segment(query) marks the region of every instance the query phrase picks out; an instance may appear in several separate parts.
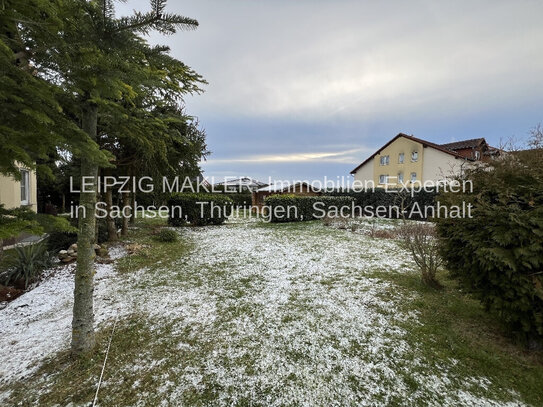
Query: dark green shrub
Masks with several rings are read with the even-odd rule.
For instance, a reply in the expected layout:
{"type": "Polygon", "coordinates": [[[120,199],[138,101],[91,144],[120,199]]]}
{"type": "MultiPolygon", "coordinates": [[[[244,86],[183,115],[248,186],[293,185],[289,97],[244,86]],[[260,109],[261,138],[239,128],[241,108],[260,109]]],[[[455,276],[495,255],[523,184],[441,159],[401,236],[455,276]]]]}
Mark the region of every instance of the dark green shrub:
{"type": "MultiPolygon", "coordinates": [[[[362,208],[367,207],[376,208],[380,206],[389,207],[397,206],[400,210],[406,210],[405,218],[413,220],[421,220],[425,218],[420,216],[419,210],[411,210],[416,203],[420,208],[433,205],[437,194],[434,189],[427,188],[413,191],[399,190],[379,188],[375,188],[374,190],[370,189],[362,191],[344,190],[329,191],[324,194],[328,196],[348,196],[355,199],[355,205],[362,208]]],[[[391,211],[391,215],[396,215],[397,211],[391,211]]]]}
{"type": "Polygon", "coordinates": [[[77,233],[57,232],[51,232],[48,236],[45,242],[47,250],[54,253],[63,250],[67,249],[72,244],[77,242],[77,233]]]}
{"type": "Polygon", "coordinates": [[[441,253],[450,272],[455,277],[482,302],[487,310],[493,312],[507,324],[512,331],[528,339],[543,338],[543,158],[539,152],[539,159],[518,159],[513,154],[492,163],[490,168],[479,168],[467,171],[465,177],[473,181],[473,193],[453,194],[444,194],[438,197],[441,204],[452,205],[473,204],[472,218],[452,219],[437,219],[437,229],[441,239],[441,253]]]}
{"type": "Polygon", "coordinates": [[[5,276],[5,285],[15,284],[20,280],[24,280],[24,288],[26,289],[31,281],[35,280],[41,271],[52,264],[52,258],[50,254],[47,250],[46,245],[41,242],[36,244],[16,248],[17,258],[16,256],[14,267],[8,270],[5,276]]]}
{"type": "Polygon", "coordinates": [[[265,205],[271,213],[268,216],[271,222],[286,222],[312,220],[322,217],[322,211],[327,211],[332,207],[340,208],[346,206],[351,208],[353,198],[345,196],[344,197],[324,196],[301,196],[289,194],[283,195],[271,195],[265,199],[265,205]]]}
{"type": "Polygon", "coordinates": [[[252,202],[252,194],[250,193],[226,193],[224,195],[232,200],[233,204],[234,207],[243,208],[248,208],[251,206],[252,202]]]}
{"type": "Polygon", "coordinates": [[[227,195],[217,194],[178,193],[171,196],[168,202],[169,212],[169,224],[173,226],[179,226],[188,223],[198,226],[212,224],[218,225],[224,223],[231,213],[233,204],[232,200],[227,195]]]}
{"type": "Polygon", "coordinates": [[[158,241],[165,242],[176,242],[178,239],[178,235],[174,230],[168,229],[161,229],[157,235],[156,234],[156,238],[158,241]]]}

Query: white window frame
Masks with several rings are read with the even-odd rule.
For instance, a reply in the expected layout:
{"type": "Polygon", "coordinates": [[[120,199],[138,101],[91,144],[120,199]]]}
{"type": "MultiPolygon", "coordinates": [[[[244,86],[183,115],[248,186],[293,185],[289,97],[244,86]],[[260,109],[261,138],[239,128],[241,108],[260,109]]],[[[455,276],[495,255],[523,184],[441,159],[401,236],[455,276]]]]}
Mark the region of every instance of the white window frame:
{"type": "Polygon", "coordinates": [[[390,157],[389,155],[385,155],[380,157],[380,165],[383,166],[389,165],[390,157]]]}
{"type": "Polygon", "coordinates": [[[25,169],[20,169],[21,175],[21,182],[20,180],[21,188],[21,205],[29,205],[30,203],[30,173],[29,171],[25,169]]]}
{"type": "Polygon", "coordinates": [[[388,180],[389,176],[388,174],[380,174],[379,179],[379,184],[382,185],[388,184],[388,180]],[[383,181],[384,178],[384,183],[383,181]]]}
{"type": "Polygon", "coordinates": [[[397,179],[400,184],[404,182],[404,176],[403,172],[399,172],[397,175],[397,179]]]}
{"type": "Polygon", "coordinates": [[[410,180],[412,184],[413,183],[417,182],[417,173],[415,172],[411,172],[410,176],[410,180]]]}
{"type": "Polygon", "coordinates": [[[478,160],[480,159],[480,151],[475,151],[474,154],[475,159],[478,160]]]}
{"type": "Polygon", "coordinates": [[[399,164],[403,164],[405,160],[405,154],[403,153],[399,153],[398,156],[398,162],[399,164]]]}
{"type": "Polygon", "coordinates": [[[418,160],[418,150],[414,150],[413,152],[412,150],[411,157],[411,161],[413,162],[417,162],[418,160]]]}

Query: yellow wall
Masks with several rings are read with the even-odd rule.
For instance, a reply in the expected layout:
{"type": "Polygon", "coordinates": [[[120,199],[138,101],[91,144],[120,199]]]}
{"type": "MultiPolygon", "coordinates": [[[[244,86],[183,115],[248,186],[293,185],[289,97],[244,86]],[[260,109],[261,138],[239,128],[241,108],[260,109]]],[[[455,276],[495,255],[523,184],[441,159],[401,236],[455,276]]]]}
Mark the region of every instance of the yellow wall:
{"type": "Polygon", "coordinates": [[[373,158],[373,178],[375,186],[379,186],[379,179],[380,175],[389,175],[388,184],[396,184],[398,173],[402,172],[404,177],[403,181],[407,186],[410,181],[412,172],[416,173],[418,181],[423,181],[423,169],[424,149],[422,144],[403,137],[400,137],[389,145],[373,158]],[[389,155],[389,165],[380,165],[380,157],[389,155]],[[411,155],[413,151],[418,151],[418,157],[417,161],[411,161],[411,155]],[[400,153],[404,153],[404,161],[402,165],[398,162],[400,153]]]}
{"type": "MultiPolygon", "coordinates": [[[[20,181],[17,181],[11,177],[0,175],[0,204],[3,204],[6,209],[15,208],[21,206],[21,188],[20,181]]],[[[36,175],[35,171],[30,171],[29,178],[30,185],[29,202],[28,207],[36,212],[37,210],[37,188],[36,175]]]]}
{"type": "Polygon", "coordinates": [[[439,150],[429,146],[424,148],[422,144],[404,137],[399,137],[369,161],[357,170],[354,175],[354,180],[358,183],[358,187],[365,185],[370,181],[374,183],[375,187],[384,186],[379,184],[380,175],[389,175],[388,184],[391,188],[400,183],[397,180],[398,173],[403,172],[404,177],[403,182],[406,185],[410,185],[411,173],[415,172],[417,176],[417,181],[421,183],[440,181],[461,173],[470,163],[463,159],[439,150]],[[380,165],[381,157],[389,155],[389,165],[380,165]],[[418,158],[416,162],[411,161],[411,154],[414,150],[418,151],[418,158]],[[404,153],[404,163],[400,164],[398,158],[400,153],[404,153]]]}

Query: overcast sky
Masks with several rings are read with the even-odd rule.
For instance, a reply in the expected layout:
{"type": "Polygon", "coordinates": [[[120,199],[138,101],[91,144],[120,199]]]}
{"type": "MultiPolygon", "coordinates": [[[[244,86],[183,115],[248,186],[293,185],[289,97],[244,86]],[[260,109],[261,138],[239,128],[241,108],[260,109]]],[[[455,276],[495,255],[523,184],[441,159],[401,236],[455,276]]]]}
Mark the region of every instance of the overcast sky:
{"type": "MultiPolygon", "coordinates": [[[[170,37],[150,36],[150,42],[170,45],[173,55],[203,75],[209,83],[204,94],[186,98],[187,111],[198,117],[208,136],[208,146],[212,153],[202,166],[206,177],[249,176],[259,179],[318,179],[345,176],[376,149],[401,131],[437,143],[482,137],[495,146],[510,136],[525,137],[530,128],[543,120],[543,1],[413,1],[299,0],[295,1],[281,0],[170,0],[167,10],[197,19],[201,25],[196,31],[182,32],[170,37]]],[[[131,0],[116,7],[119,14],[148,9],[147,0],[131,0]]]]}

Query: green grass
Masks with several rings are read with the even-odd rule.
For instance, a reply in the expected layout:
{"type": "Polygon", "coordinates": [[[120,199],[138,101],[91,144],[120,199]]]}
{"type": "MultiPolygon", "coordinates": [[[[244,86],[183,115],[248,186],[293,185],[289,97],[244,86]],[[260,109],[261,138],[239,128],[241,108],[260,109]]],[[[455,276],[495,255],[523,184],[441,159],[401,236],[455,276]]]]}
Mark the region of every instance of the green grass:
{"type": "Polygon", "coordinates": [[[453,366],[455,375],[468,377],[475,375],[490,378],[489,392],[504,400],[509,400],[511,396],[507,389],[515,389],[526,403],[536,406],[543,406],[543,352],[528,351],[522,343],[517,343],[495,317],[486,313],[478,302],[460,290],[454,280],[449,279],[445,271],[441,271],[437,277],[444,286],[443,290],[436,290],[425,286],[417,273],[393,274],[383,272],[373,273],[378,277],[392,281],[395,285],[394,291],[383,295],[396,295],[398,286],[406,292],[417,293],[416,301],[403,303],[402,311],[418,311],[420,324],[404,324],[409,333],[408,342],[417,348],[424,359],[437,362],[453,359],[461,362],[453,366]]]}
{"type": "MultiPolygon", "coordinates": [[[[116,268],[118,272],[123,273],[132,272],[144,268],[155,269],[163,264],[188,254],[191,246],[185,240],[181,239],[175,242],[161,242],[155,238],[161,227],[168,226],[165,219],[154,218],[156,219],[142,219],[137,222],[137,228],[131,231],[129,236],[121,238],[121,241],[127,244],[136,244],[142,246],[137,248],[134,254],[119,259],[116,268]]],[[[178,228],[178,231],[182,234],[183,228],[178,228]]]]}

